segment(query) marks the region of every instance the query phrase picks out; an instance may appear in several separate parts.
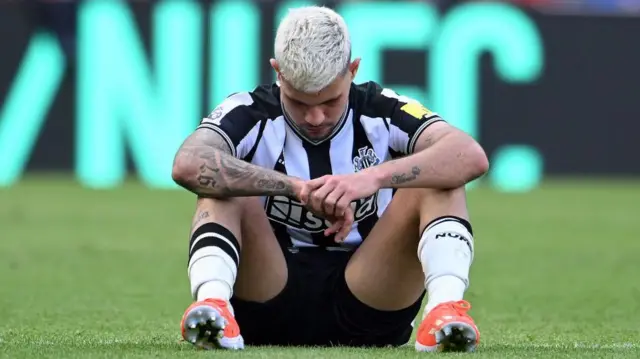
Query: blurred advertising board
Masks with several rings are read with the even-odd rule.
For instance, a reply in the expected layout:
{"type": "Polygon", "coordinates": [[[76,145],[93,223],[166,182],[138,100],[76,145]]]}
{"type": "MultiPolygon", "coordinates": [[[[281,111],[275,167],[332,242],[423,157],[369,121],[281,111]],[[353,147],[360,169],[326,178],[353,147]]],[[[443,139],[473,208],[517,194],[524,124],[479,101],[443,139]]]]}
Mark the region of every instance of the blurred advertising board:
{"type": "MultiPolygon", "coordinates": [[[[12,186],[28,171],[70,171],[86,187],[116,188],[129,172],[152,188],[174,188],[170,177],[171,163],[177,148],[204,115],[229,93],[250,89],[275,77],[269,63],[277,21],[289,7],[314,2],[296,1],[95,1],[82,2],[64,10],[44,11],[15,2],[0,3],[0,44],[3,52],[0,71],[0,187],[12,186]]],[[[374,80],[418,100],[479,140],[491,158],[491,172],[484,180],[504,191],[525,191],[536,187],[545,176],[628,176],[640,174],[640,142],[635,138],[640,129],[640,47],[632,34],[640,34],[640,19],[632,16],[579,16],[539,10],[540,5],[486,2],[448,4],[413,1],[347,1],[327,3],[343,14],[351,29],[354,56],[363,58],[356,82],[374,80]]]]}

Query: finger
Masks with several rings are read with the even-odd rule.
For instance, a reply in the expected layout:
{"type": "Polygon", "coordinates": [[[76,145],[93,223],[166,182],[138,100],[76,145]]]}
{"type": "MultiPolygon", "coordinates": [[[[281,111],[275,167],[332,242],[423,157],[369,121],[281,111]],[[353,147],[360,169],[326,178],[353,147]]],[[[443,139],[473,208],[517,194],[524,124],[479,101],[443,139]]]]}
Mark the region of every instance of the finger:
{"type": "Polygon", "coordinates": [[[315,190],[321,187],[325,183],[328,176],[325,176],[311,180],[305,182],[300,193],[300,200],[302,204],[308,204],[310,194],[315,190]]]}
{"type": "Polygon", "coordinates": [[[350,209],[345,212],[345,217],[343,218],[343,222],[341,227],[337,234],[336,233],[335,241],[338,242],[343,242],[351,231],[354,220],[353,213],[354,212],[350,209]]]}
{"type": "MultiPolygon", "coordinates": [[[[345,192],[341,186],[336,186],[336,188],[328,194],[324,201],[324,206],[323,208],[326,214],[330,216],[335,216],[335,210],[337,207],[337,203],[343,196],[345,192]]],[[[340,215],[335,217],[341,217],[340,215]]]]}
{"type": "Polygon", "coordinates": [[[321,187],[316,190],[311,192],[309,198],[309,203],[315,211],[323,212],[323,203],[328,194],[335,188],[335,184],[331,182],[328,182],[321,187]]]}
{"type": "Polygon", "coordinates": [[[338,221],[334,221],[329,228],[325,229],[324,234],[325,236],[329,236],[332,234],[337,233],[342,226],[343,221],[341,220],[336,220],[338,221]]]}
{"type": "Polygon", "coordinates": [[[350,195],[349,196],[347,192],[345,192],[339,200],[336,205],[335,212],[335,216],[338,217],[344,217],[346,211],[350,208],[352,209],[351,206],[352,199],[350,195]]]}
{"type": "Polygon", "coordinates": [[[306,205],[308,201],[308,197],[310,193],[310,191],[309,187],[307,183],[304,183],[300,191],[299,198],[300,202],[304,205],[306,205]]]}

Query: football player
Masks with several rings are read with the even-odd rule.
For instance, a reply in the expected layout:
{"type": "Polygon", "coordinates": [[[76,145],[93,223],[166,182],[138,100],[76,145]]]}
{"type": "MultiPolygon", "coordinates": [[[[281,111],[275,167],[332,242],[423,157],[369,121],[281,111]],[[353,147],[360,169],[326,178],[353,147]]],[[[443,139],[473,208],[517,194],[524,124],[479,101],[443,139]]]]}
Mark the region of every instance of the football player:
{"type": "Polygon", "coordinates": [[[188,252],[188,276],[194,302],[186,309],[181,324],[183,338],[201,348],[242,349],[245,345],[296,345],[397,346],[409,342],[425,293],[428,297],[414,347],[420,351],[473,351],[479,343],[479,332],[468,312],[471,306],[463,297],[469,285],[469,272],[474,252],[474,240],[465,198],[465,184],[484,174],[488,168],[487,156],[476,141],[415,100],[400,95],[373,82],[354,84],[361,59],[352,57],[349,31],[342,17],[329,8],[312,6],[292,9],[278,27],[271,64],[279,81],[228,96],[188,137],[176,154],[172,174],[175,182],[198,196],[188,252]]]}

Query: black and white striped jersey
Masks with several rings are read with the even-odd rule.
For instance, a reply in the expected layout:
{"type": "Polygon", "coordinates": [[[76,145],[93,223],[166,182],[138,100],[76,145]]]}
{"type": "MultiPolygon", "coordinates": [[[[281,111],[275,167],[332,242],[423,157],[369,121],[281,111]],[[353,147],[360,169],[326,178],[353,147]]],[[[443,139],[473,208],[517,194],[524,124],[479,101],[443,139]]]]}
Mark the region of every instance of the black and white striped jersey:
{"type": "MultiPolygon", "coordinates": [[[[432,123],[443,120],[437,114],[430,111],[414,100],[397,94],[391,90],[383,88],[374,81],[358,85],[351,84],[348,108],[330,136],[321,141],[313,142],[297,131],[296,127],[283,111],[280,101],[280,89],[277,83],[260,86],[250,92],[237,93],[228,97],[207,117],[203,119],[198,127],[215,131],[226,139],[235,157],[260,166],[303,179],[311,179],[330,174],[349,174],[394,158],[413,153],[417,137],[432,123]]],[[[393,189],[381,189],[371,197],[356,201],[353,228],[343,244],[339,245],[334,242],[332,237],[325,237],[323,233],[329,224],[305,209],[297,200],[283,196],[262,197],[266,214],[281,245],[285,247],[318,246],[333,246],[356,247],[365,239],[392,199],[393,189]]]]}

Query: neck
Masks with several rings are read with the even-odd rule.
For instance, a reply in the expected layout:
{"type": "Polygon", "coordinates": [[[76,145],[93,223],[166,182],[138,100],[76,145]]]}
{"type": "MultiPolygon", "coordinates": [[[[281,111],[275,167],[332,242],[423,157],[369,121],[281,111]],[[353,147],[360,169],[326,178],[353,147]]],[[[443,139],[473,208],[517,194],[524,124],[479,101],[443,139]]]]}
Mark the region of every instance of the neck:
{"type": "Polygon", "coordinates": [[[304,135],[304,134],[300,128],[289,114],[285,107],[283,101],[281,101],[281,108],[285,119],[289,126],[293,128],[296,133],[301,137],[311,143],[318,144],[324,141],[328,138],[334,135],[336,131],[340,128],[342,124],[345,120],[348,112],[349,103],[346,104],[340,117],[340,118],[334,126],[331,132],[324,137],[315,139],[311,139],[304,135]]]}

